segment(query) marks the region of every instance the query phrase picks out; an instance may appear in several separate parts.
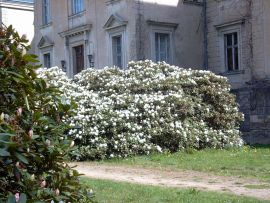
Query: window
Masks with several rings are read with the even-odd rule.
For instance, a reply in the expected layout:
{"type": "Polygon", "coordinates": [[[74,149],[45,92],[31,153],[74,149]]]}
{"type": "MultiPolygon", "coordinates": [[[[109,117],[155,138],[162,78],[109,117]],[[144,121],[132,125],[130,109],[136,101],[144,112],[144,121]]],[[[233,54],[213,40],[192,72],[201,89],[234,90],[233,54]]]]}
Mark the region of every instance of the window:
{"type": "Polygon", "coordinates": [[[127,67],[128,56],[127,45],[127,35],[126,26],[128,22],[123,18],[117,14],[113,14],[115,15],[111,15],[103,27],[106,30],[108,38],[108,47],[108,61],[110,65],[111,66],[115,66],[120,68],[123,69],[127,67]]]}
{"type": "Polygon", "coordinates": [[[80,72],[84,69],[84,46],[82,45],[77,46],[73,47],[73,73],[74,75],[80,72]]]}
{"type": "Polygon", "coordinates": [[[50,53],[47,53],[43,55],[43,56],[44,65],[43,63],[44,67],[49,68],[51,67],[51,60],[50,53]]]}
{"type": "Polygon", "coordinates": [[[224,34],[224,38],[225,56],[225,66],[227,71],[235,71],[239,70],[239,51],[238,34],[237,32],[233,32],[233,33],[224,34]]]}
{"type": "Polygon", "coordinates": [[[216,27],[218,33],[218,37],[220,61],[221,69],[219,70],[221,74],[230,74],[228,75],[240,74],[244,73],[244,69],[242,67],[242,30],[243,26],[245,23],[245,19],[241,19],[233,21],[232,21],[216,25],[215,24],[215,29],[216,27]]]}
{"type": "Polygon", "coordinates": [[[173,64],[174,62],[174,55],[175,51],[174,46],[174,35],[176,28],[177,30],[178,25],[177,23],[167,22],[161,22],[149,20],[147,20],[147,24],[148,24],[151,31],[150,32],[150,46],[151,48],[148,53],[151,57],[152,60],[156,62],[160,62],[165,61],[166,63],[173,64]]]}
{"type": "Polygon", "coordinates": [[[84,9],[84,4],[83,0],[72,0],[72,13],[75,14],[82,12],[84,9]]]}
{"type": "Polygon", "coordinates": [[[113,65],[119,67],[119,68],[123,68],[122,58],[123,60],[122,51],[122,35],[117,35],[119,36],[113,36],[112,39],[112,47],[113,61],[113,65]]]}
{"type": "Polygon", "coordinates": [[[49,24],[51,19],[50,12],[50,0],[43,0],[42,3],[43,9],[42,7],[43,17],[43,23],[44,25],[49,24]]]}
{"type": "Polygon", "coordinates": [[[156,62],[164,61],[168,63],[170,62],[170,35],[167,33],[155,33],[155,58],[156,62]]]}

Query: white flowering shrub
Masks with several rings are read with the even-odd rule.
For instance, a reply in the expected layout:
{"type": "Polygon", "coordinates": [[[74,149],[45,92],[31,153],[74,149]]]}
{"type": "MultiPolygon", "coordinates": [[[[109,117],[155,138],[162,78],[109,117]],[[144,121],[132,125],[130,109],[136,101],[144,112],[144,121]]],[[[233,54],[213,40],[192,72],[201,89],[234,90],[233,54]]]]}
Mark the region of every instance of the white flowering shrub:
{"type": "Polygon", "coordinates": [[[188,70],[163,63],[156,64],[150,61],[130,62],[126,71],[115,68],[107,68],[100,70],[88,69],[75,76],[74,80],[69,80],[62,71],[56,67],[41,71],[40,76],[46,78],[50,85],[59,87],[68,98],[76,100],[78,107],[75,117],[65,119],[75,128],[68,133],[75,138],[78,148],[76,158],[81,160],[90,159],[100,159],[112,157],[124,157],[137,154],[148,154],[153,151],[160,151],[169,150],[173,152],[185,148],[193,148],[200,149],[208,147],[221,148],[232,146],[239,146],[243,144],[239,130],[239,124],[243,116],[238,110],[234,95],[230,93],[230,87],[226,78],[214,74],[208,71],[188,70]],[[80,130],[75,126],[81,126],[80,130]]]}

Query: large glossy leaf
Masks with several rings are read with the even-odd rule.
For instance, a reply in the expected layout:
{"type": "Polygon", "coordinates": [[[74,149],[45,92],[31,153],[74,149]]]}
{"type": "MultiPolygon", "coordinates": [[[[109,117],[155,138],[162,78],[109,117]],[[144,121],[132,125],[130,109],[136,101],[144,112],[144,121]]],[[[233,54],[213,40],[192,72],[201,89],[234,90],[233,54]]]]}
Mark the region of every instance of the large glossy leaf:
{"type": "Polygon", "coordinates": [[[23,155],[17,152],[15,152],[15,156],[22,162],[26,164],[28,164],[29,163],[26,157],[23,155]]]}
{"type": "Polygon", "coordinates": [[[10,154],[6,149],[0,148],[0,156],[5,157],[11,156],[10,155],[10,154]]]}
{"type": "Polygon", "coordinates": [[[16,203],[16,200],[14,195],[10,195],[8,198],[7,203],[16,203]]]}
{"type": "Polygon", "coordinates": [[[20,196],[19,203],[26,203],[27,202],[27,198],[26,194],[22,193],[20,196]]]}

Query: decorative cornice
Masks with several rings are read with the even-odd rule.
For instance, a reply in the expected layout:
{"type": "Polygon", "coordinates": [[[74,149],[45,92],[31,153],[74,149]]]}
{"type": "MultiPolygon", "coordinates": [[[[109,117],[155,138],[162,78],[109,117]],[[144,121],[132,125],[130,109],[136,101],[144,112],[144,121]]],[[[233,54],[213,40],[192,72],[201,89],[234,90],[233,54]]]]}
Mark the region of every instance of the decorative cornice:
{"type": "Polygon", "coordinates": [[[69,37],[77,35],[82,34],[87,31],[90,31],[92,27],[92,25],[90,24],[86,24],[84,25],[70,29],[59,33],[60,36],[63,37],[69,37]]]}
{"type": "Polygon", "coordinates": [[[223,29],[221,28],[237,25],[244,24],[245,23],[245,19],[241,19],[239,20],[238,20],[227,22],[221,24],[215,25],[213,26],[217,29],[223,29]]]}
{"type": "Polygon", "coordinates": [[[0,0],[0,7],[5,8],[15,9],[22,10],[30,11],[34,11],[34,8],[33,4],[20,3],[16,2],[1,2],[0,0]]]}
{"type": "Polygon", "coordinates": [[[146,24],[157,26],[170,27],[176,29],[177,28],[179,24],[177,23],[163,22],[156,21],[150,20],[145,21],[148,23],[146,24]]]}

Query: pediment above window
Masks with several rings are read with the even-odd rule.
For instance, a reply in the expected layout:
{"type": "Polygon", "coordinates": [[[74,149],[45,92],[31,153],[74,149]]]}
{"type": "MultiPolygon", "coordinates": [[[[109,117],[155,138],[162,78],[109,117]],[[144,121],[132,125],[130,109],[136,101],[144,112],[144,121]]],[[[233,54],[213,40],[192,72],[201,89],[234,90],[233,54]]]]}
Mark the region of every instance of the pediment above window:
{"type": "Polygon", "coordinates": [[[112,15],[111,15],[107,21],[104,26],[104,29],[108,30],[111,29],[116,28],[122,26],[126,26],[128,22],[129,21],[127,21],[119,15],[118,14],[114,14],[112,15]]]}
{"type": "Polygon", "coordinates": [[[49,47],[54,45],[54,43],[48,38],[50,37],[44,36],[43,35],[38,44],[39,49],[40,48],[44,48],[49,47]]]}
{"type": "Polygon", "coordinates": [[[92,27],[92,25],[90,24],[87,24],[80,26],[64,31],[58,34],[62,37],[70,37],[83,34],[86,32],[90,32],[90,31],[92,27]]]}

